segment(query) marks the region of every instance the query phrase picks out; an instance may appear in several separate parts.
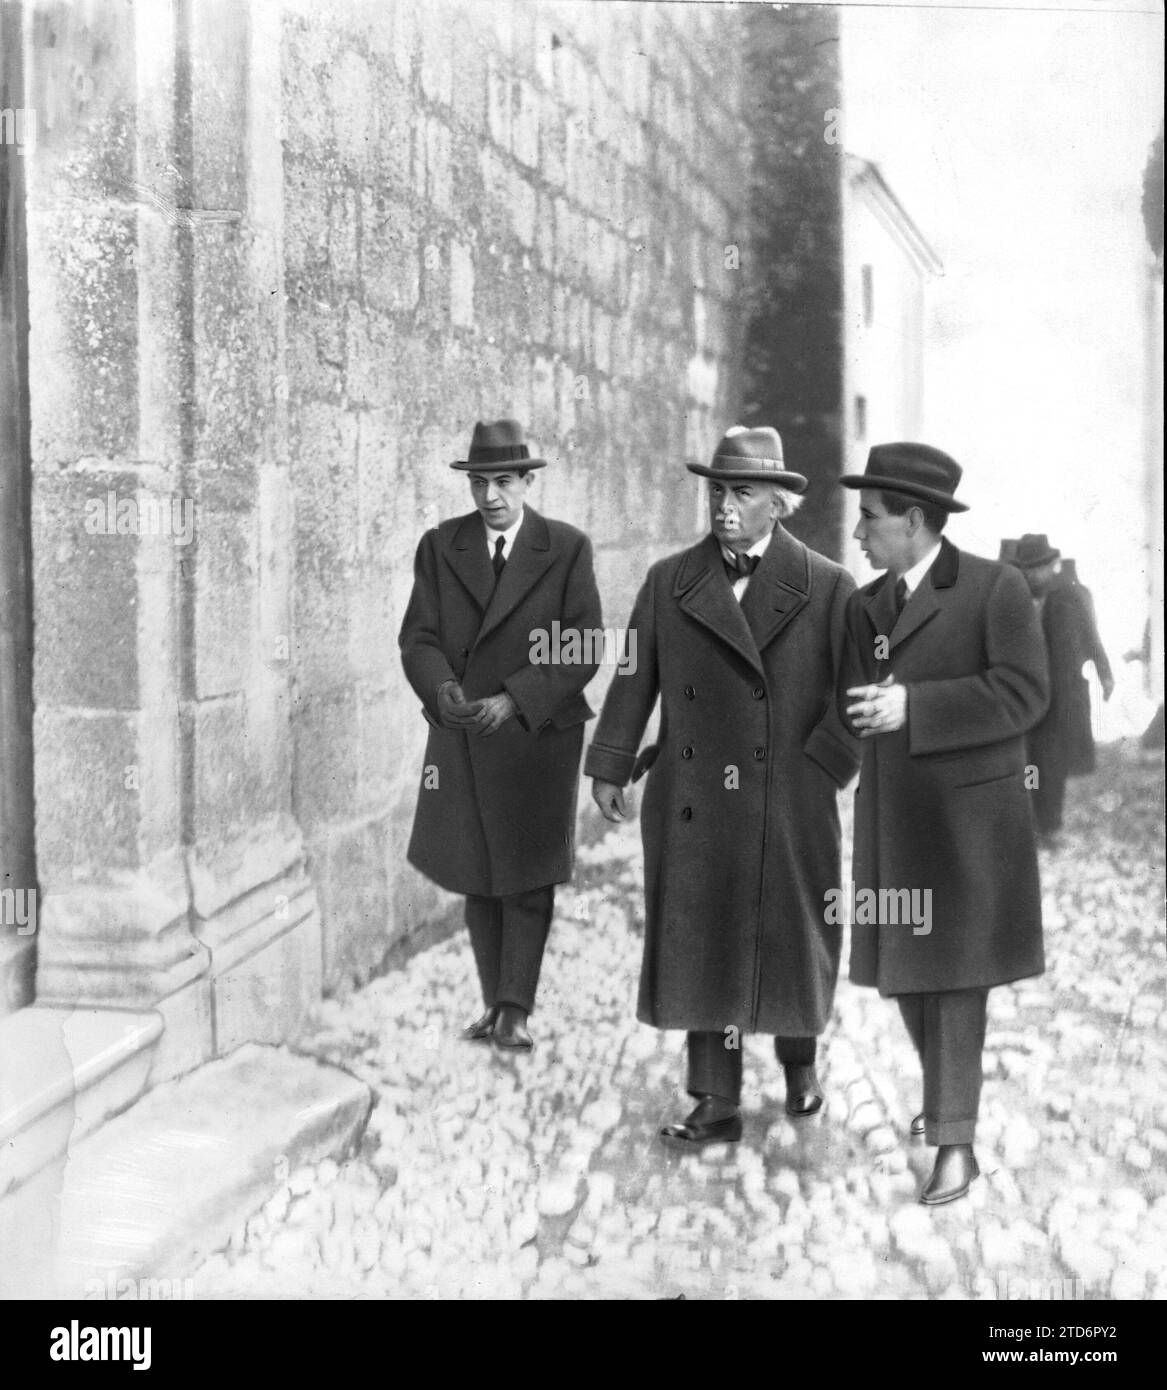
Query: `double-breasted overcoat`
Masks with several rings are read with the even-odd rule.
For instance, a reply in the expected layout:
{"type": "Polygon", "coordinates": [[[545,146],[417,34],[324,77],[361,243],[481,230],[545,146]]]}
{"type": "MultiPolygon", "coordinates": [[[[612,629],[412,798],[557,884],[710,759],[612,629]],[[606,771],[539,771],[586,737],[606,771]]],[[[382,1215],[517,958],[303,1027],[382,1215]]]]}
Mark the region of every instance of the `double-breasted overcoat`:
{"type": "Polygon", "coordinates": [[[442,888],[458,893],[502,897],[566,881],[571,875],[583,725],[593,713],[582,691],[598,669],[598,642],[582,638],[601,629],[602,619],[589,539],[579,530],[528,508],[496,586],[481,516],[476,512],[443,523],[423,536],[416,553],[414,585],[399,639],[404,669],[430,725],[408,860],[442,888]],[[441,727],[436,700],[438,686],[452,678],[459,681],[467,700],[509,692],[519,713],[487,737],[441,727]],[[581,640],[570,644],[568,633],[579,633],[581,640]]]}
{"type": "Polygon", "coordinates": [[[1033,815],[1026,783],[1026,734],[1041,717],[1048,703],[1047,663],[1036,611],[1022,575],[1008,566],[962,552],[943,539],[939,554],[897,620],[892,583],[887,573],[855,593],[848,606],[848,642],[839,698],[844,719],[848,688],[892,677],[907,688],[907,720],[903,729],[866,739],[856,799],[853,877],[858,905],[864,892],[931,891],[928,931],[920,931],[895,907],[881,926],[856,921],[852,928],[850,978],[885,995],[986,987],[1038,974],[1044,969],[1040,896],[1033,815]]]}
{"type": "Polygon", "coordinates": [[[713,535],[650,568],[629,621],[638,641],[636,670],[613,677],[585,764],[585,774],[622,786],[632,777],[640,741],[659,697],[661,709],[657,742],[639,758],[649,769],[640,813],[645,857],[646,929],[637,1017],[662,1029],[725,1030],[805,1036],[822,1032],[830,1013],[841,948],[841,927],[826,922],[826,895],[839,884],[841,846],[836,792],[854,774],[859,748],[838,717],[833,696],[843,644],[846,601],[855,584],[845,570],[793,538],[779,523],[739,605],[713,535]]]}

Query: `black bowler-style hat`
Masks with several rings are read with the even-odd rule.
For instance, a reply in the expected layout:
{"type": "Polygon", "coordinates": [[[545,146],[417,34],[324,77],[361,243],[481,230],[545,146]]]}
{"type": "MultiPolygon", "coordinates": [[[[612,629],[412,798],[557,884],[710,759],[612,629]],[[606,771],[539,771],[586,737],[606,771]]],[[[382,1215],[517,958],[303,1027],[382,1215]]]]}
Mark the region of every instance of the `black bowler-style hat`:
{"type": "Polygon", "coordinates": [[[796,493],[804,492],[809,482],[804,475],[785,469],[781,440],[777,431],[771,427],[747,428],[736,425],[728,431],[716,448],[711,465],[685,464],[689,471],[710,478],[731,481],[756,481],[776,484],[796,493]]]}
{"type": "Polygon", "coordinates": [[[1060,551],[1051,546],[1045,533],[1027,533],[1017,543],[1017,550],[1012,562],[1016,566],[1022,568],[1035,568],[1051,563],[1060,557],[1060,551]]]}
{"type": "Polygon", "coordinates": [[[531,457],[519,423],[511,418],[490,422],[476,422],[467,459],[451,463],[451,468],[463,471],[502,471],[517,468],[535,469],[547,466],[545,459],[531,457]]]}
{"type": "Polygon", "coordinates": [[[895,492],[940,506],[950,512],[967,511],[967,505],[955,500],[953,495],[962,475],[962,469],[949,455],[931,446],[909,442],[897,442],[873,446],[870,451],[865,471],[862,475],[846,475],[839,479],[840,485],[853,489],[866,489],[895,492]]]}

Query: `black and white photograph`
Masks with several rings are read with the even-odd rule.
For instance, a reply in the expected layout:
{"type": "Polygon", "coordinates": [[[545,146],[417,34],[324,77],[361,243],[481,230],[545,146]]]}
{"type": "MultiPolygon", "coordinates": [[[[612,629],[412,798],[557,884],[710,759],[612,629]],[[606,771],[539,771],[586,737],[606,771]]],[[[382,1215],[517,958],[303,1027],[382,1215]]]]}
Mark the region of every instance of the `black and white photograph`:
{"type": "MultiPolygon", "coordinates": [[[[1165,957],[1163,510],[1163,7],[1160,1],[782,4],[719,0],[0,0],[0,1301],[49,1309],[32,1361],[114,1361],[171,1373],[186,1355],[149,1338],[152,1315],[180,1327],[201,1303],[677,1301],[968,1305],[967,1361],[1122,1362],[1109,1310],[1167,1298],[1167,961],[1165,957]]],[[[785,1347],[824,1345],[811,1321],[782,1332],[785,1347]]]]}

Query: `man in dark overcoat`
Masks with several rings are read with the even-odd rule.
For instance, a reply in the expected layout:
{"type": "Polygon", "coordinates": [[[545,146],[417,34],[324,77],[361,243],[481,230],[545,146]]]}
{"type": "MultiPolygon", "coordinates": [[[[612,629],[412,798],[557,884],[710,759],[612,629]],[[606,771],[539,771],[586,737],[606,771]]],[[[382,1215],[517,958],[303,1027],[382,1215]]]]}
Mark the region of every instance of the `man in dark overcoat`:
{"type": "Polygon", "coordinates": [[[963,1196],[978,1171],[973,1146],[981,1083],[988,989],[1044,970],[1040,892],[1032,813],[1026,788],[1026,734],[1043,714],[1049,698],[1045,651],[1032,600],[1016,569],[960,551],[941,535],[950,513],[968,509],[953,496],[962,471],[947,454],[923,444],[901,443],[873,447],[864,474],[842,478],[843,486],[860,489],[860,519],[854,534],[874,568],[887,571],[851,598],[840,707],[866,745],[856,798],[853,878],[856,903],[867,893],[878,906],[874,922],[858,913],[852,928],[851,979],[896,999],[923,1066],[924,1107],[911,1126],[939,1151],[920,1200],[931,1206],[963,1196]],[[928,907],[904,920],[905,893],[928,907]]]}
{"type": "Polygon", "coordinates": [[[1089,592],[1069,576],[1073,572],[1044,534],[1027,534],[1019,539],[1013,562],[1024,575],[1040,617],[1050,671],[1050,702],[1047,714],[1029,734],[1029,757],[1036,770],[1033,803],[1039,835],[1052,840],[1061,828],[1067,778],[1094,772],[1095,760],[1089,685],[1081,670],[1087,661],[1093,662],[1107,700],[1114,690],[1113,674],[1100,640],[1089,592]]]}
{"type": "Polygon", "coordinates": [[[832,695],[842,648],[845,604],[855,585],[846,571],[796,540],[782,525],[808,484],[804,476],[786,469],[777,431],[733,429],[719,444],[711,465],[686,465],[707,480],[711,533],[698,543],[651,566],[629,621],[638,643],[636,670],[613,678],[585,763],[597,803],[608,820],[624,819],[623,787],[648,768],[641,815],[645,862],[646,932],[637,1017],[658,1028],[687,1031],[689,1092],[698,1103],[686,1120],[662,1129],[664,1138],[689,1146],[740,1139],[741,1036],[771,1033],[786,1076],[787,1111],[796,1117],[815,1113],[823,1102],[815,1070],[816,1042],[830,1015],[841,947],[841,926],[825,920],[827,895],[840,883],[840,839],[836,794],[854,773],[860,747],[839,720],[832,695]],[[640,741],[659,698],[661,707],[657,741],[638,756],[640,741]]]}
{"type": "Polygon", "coordinates": [[[545,518],[524,502],[534,474],[546,461],[531,457],[516,421],[476,424],[468,458],[450,465],[468,474],[475,510],[426,532],[417,549],[414,586],[399,638],[404,670],[430,726],[408,859],[443,889],[466,895],[465,915],[487,1011],[463,1036],[511,1050],[527,1050],[533,1045],[525,1023],[532,1010],[553,909],[554,887],[571,876],[583,725],[593,714],[582,692],[597,669],[602,619],[589,539],[571,525],[545,518]]]}

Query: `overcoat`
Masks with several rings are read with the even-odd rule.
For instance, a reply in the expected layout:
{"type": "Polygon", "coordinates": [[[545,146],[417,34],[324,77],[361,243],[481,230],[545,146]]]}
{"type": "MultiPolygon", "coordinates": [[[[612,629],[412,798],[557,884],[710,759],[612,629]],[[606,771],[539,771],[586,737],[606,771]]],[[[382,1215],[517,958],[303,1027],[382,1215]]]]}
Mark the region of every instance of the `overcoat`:
{"type": "Polygon", "coordinates": [[[462,894],[505,896],[565,881],[570,878],[583,726],[593,713],[582,691],[598,669],[597,641],[552,643],[550,634],[600,632],[602,621],[589,538],[569,524],[546,519],[528,506],[496,587],[481,516],[476,512],[443,523],[423,536],[416,553],[414,586],[399,637],[404,670],[430,725],[408,858],[422,873],[445,889],[462,894]],[[437,687],[450,677],[459,680],[467,700],[509,692],[519,713],[487,738],[441,727],[436,700],[437,687]]]}
{"type": "Polygon", "coordinates": [[[883,890],[931,892],[928,930],[918,930],[888,898],[883,925],[865,924],[857,911],[851,939],[851,979],[888,995],[985,987],[1037,974],[1044,970],[1040,895],[1032,810],[1026,785],[1026,734],[1048,705],[1048,666],[1035,608],[1021,573],[1007,566],[965,553],[943,540],[940,552],[897,620],[893,584],[885,574],[854,594],[847,611],[848,643],[839,697],[844,719],[848,688],[893,677],[907,687],[907,721],[904,729],[866,739],[856,797],[853,877],[857,909],[864,893],[883,890]]]}
{"type": "Polygon", "coordinates": [[[846,601],[855,585],[845,570],[803,545],[778,525],[739,605],[713,535],[650,568],[629,621],[638,641],[636,672],[613,677],[585,764],[585,774],[623,786],[633,774],[640,742],[659,695],[661,710],[658,740],[638,760],[649,767],[640,815],[645,861],[646,934],[638,1004],[639,1020],[663,1029],[759,1032],[803,1036],[821,1033],[830,1014],[841,948],[841,927],[826,923],[825,895],[839,884],[841,850],[836,790],[853,776],[860,750],[836,714],[833,691],[843,646],[846,601]]]}
{"type": "Polygon", "coordinates": [[[1089,685],[1081,670],[1086,661],[1093,661],[1100,673],[1109,669],[1086,592],[1078,586],[1053,587],[1041,608],[1041,623],[1046,645],[1050,677],[1050,700],[1048,713],[1029,734],[1030,759],[1039,768],[1071,775],[1091,773],[1095,767],[1095,751],[1091,717],[1089,685]]]}

